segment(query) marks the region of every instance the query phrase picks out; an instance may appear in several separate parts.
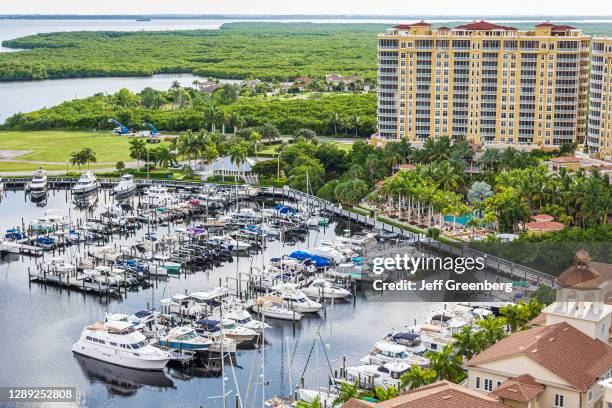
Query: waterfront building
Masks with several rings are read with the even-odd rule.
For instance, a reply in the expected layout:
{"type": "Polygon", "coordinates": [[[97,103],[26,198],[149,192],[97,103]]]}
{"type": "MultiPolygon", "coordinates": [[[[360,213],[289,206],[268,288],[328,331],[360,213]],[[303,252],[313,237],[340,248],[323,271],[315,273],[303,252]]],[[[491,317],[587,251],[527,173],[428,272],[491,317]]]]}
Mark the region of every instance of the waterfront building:
{"type": "Polygon", "coordinates": [[[448,381],[444,380],[415,389],[399,396],[379,403],[355,399],[353,398],[343,405],[343,408],[409,408],[440,407],[467,408],[512,408],[500,402],[496,396],[489,396],[478,393],[448,381]]]}
{"type": "Polygon", "coordinates": [[[597,262],[593,262],[588,252],[581,250],[575,255],[574,264],[561,273],[557,279],[558,288],[556,301],[543,310],[547,325],[556,324],[562,322],[567,322],[590,337],[609,343],[610,329],[612,325],[612,305],[607,301],[609,296],[612,296],[612,264],[597,262]]]}
{"type": "Polygon", "coordinates": [[[591,67],[589,86],[589,111],[588,124],[587,147],[590,153],[606,160],[612,160],[612,38],[592,38],[591,67]]]}
{"type": "Polygon", "coordinates": [[[516,332],[495,344],[465,363],[464,367],[468,370],[467,386],[472,390],[497,396],[504,403],[513,407],[527,407],[582,408],[601,407],[605,397],[605,381],[612,376],[612,348],[609,344],[610,322],[612,307],[606,301],[611,289],[609,285],[612,280],[612,264],[593,262],[586,251],[582,250],[576,254],[573,265],[560,274],[558,280],[557,301],[546,307],[533,324],[543,324],[527,330],[516,332]]]}
{"type": "Polygon", "coordinates": [[[248,158],[245,161],[238,164],[233,161],[228,155],[217,159],[213,162],[206,166],[200,174],[203,180],[216,176],[223,177],[233,177],[239,180],[243,180],[248,183],[255,184],[257,183],[257,176],[252,173],[252,168],[255,163],[254,159],[248,158]]]}
{"type": "Polygon", "coordinates": [[[586,135],[586,117],[590,37],[571,26],[543,23],[528,31],[481,21],[450,28],[444,27],[433,29],[430,23],[399,24],[378,36],[378,132],[372,136],[373,144],[380,145],[405,138],[417,146],[426,139],[444,136],[464,137],[471,143],[493,147],[554,148],[566,143],[583,142],[586,135]]]}

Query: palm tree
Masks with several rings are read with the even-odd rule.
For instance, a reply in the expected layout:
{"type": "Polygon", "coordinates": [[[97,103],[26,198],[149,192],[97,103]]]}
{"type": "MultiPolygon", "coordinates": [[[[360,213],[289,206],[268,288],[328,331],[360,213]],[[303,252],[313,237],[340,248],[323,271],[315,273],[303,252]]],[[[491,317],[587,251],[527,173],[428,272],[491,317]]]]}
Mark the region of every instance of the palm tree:
{"type": "Polygon", "coordinates": [[[385,387],[381,386],[377,386],[375,390],[376,399],[380,401],[386,401],[391,399],[397,396],[398,394],[398,389],[393,386],[385,387]]]}
{"type": "Polygon", "coordinates": [[[338,112],[330,112],[329,116],[328,114],[327,122],[330,127],[333,126],[334,132],[334,136],[337,136],[337,129],[338,125],[340,122],[340,116],[338,112]]]}
{"type": "Polygon", "coordinates": [[[231,162],[235,164],[237,168],[237,173],[240,173],[240,168],[242,164],[246,162],[247,156],[247,149],[243,141],[231,147],[229,154],[231,162]]]}
{"type": "Polygon", "coordinates": [[[475,332],[471,326],[464,326],[460,332],[452,335],[454,340],[453,345],[456,354],[464,357],[467,359],[471,359],[475,355],[481,352],[484,347],[484,338],[481,332],[475,332]]]}
{"type": "Polygon", "coordinates": [[[137,160],[137,164],[139,168],[140,161],[146,153],[146,145],[144,140],[137,138],[129,140],[129,147],[130,157],[137,160]]]}
{"type": "Polygon", "coordinates": [[[262,137],[260,133],[256,131],[252,131],[249,138],[250,141],[253,145],[255,152],[255,154],[257,154],[258,146],[262,139],[262,137]]]}
{"type": "Polygon", "coordinates": [[[97,158],[95,153],[91,148],[87,147],[87,148],[82,149],[81,153],[82,153],[85,164],[87,164],[89,169],[89,164],[97,162],[97,158]]]}
{"type": "Polygon", "coordinates": [[[354,384],[342,383],[339,390],[338,395],[332,403],[333,407],[344,404],[345,403],[352,398],[358,399],[362,398],[366,396],[370,396],[373,394],[370,392],[365,392],[360,390],[358,380],[354,384]]]}
{"type": "Polygon", "coordinates": [[[85,164],[85,158],[83,154],[83,153],[82,149],[81,151],[73,152],[71,153],[69,161],[73,166],[78,166],[80,173],[81,167],[81,166],[85,164]]]}
{"type": "Polygon", "coordinates": [[[176,158],[174,153],[172,151],[169,146],[165,145],[160,145],[155,151],[155,155],[158,165],[162,168],[167,168],[170,164],[174,162],[176,158]]]}
{"type": "Polygon", "coordinates": [[[437,373],[433,370],[429,368],[423,368],[414,364],[410,369],[400,377],[400,389],[412,389],[419,388],[426,385],[430,384],[436,381],[437,373]]]}
{"type": "Polygon", "coordinates": [[[359,136],[358,135],[358,131],[359,127],[361,124],[361,120],[359,116],[360,115],[354,114],[350,117],[351,126],[355,131],[355,137],[359,136]]]}
{"type": "Polygon", "coordinates": [[[430,359],[430,366],[437,374],[437,380],[447,380],[453,382],[461,382],[466,375],[461,366],[463,362],[462,357],[453,353],[453,345],[447,345],[437,352],[430,352],[426,353],[426,357],[430,359]]]}
{"type": "Polygon", "coordinates": [[[222,134],[225,135],[226,130],[226,126],[231,122],[231,116],[227,111],[223,110],[220,115],[221,115],[222,134]]]}
{"type": "Polygon", "coordinates": [[[483,329],[484,337],[486,341],[486,348],[494,344],[498,341],[502,339],[506,336],[505,325],[506,327],[506,319],[502,317],[494,318],[490,316],[489,317],[482,319],[477,320],[476,324],[483,329]]]}
{"type": "Polygon", "coordinates": [[[301,400],[296,402],[296,408],[321,408],[320,396],[318,395],[309,403],[301,400]]]}

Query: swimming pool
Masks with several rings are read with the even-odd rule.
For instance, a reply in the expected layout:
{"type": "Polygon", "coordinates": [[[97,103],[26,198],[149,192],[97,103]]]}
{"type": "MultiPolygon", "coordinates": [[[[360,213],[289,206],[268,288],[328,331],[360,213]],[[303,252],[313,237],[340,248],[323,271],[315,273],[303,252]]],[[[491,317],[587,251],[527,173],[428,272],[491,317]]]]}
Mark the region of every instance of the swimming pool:
{"type": "Polygon", "coordinates": [[[455,217],[454,215],[450,215],[444,216],[444,220],[447,222],[451,223],[455,222],[458,224],[464,225],[465,226],[472,217],[473,216],[466,214],[464,214],[459,217],[455,217]]]}

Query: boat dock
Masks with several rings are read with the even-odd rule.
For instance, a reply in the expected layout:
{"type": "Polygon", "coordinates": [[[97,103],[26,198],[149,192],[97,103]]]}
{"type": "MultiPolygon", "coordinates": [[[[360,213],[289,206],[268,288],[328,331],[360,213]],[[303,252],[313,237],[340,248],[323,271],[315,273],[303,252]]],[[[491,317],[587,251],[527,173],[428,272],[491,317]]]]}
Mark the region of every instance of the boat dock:
{"type": "MultiPolygon", "coordinates": [[[[441,251],[453,256],[460,256],[481,257],[485,259],[486,266],[500,273],[516,278],[528,281],[538,285],[543,284],[555,288],[555,276],[481,252],[471,248],[465,243],[457,241],[453,245],[429,238],[422,234],[415,233],[383,221],[345,209],[340,206],[321,198],[285,186],[281,188],[273,187],[263,187],[257,188],[247,185],[236,186],[237,191],[248,196],[253,190],[257,190],[257,195],[271,198],[295,200],[339,217],[346,218],[374,229],[393,233],[418,247],[441,251]]],[[[204,183],[189,182],[174,180],[156,180],[146,179],[137,181],[139,187],[145,187],[153,184],[175,189],[193,189],[202,187],[204,183]]],[[[7,189],[17,189],[25,187],[30,178],[7,178],[3,180],[7,189]]],[[[76,178],[49,178],[50,186],[57,188],[68,188],[76,182],[76,178]]],[[[108,178],[100,180],[102,187],[112,187],[120,180],[108,178]]],[[[40,249],[32,246],[24,247],[24,253],[39,253],[40,249]]]]}
{"type": "Polygon", "coordinates": [[[33,272],[28,267],[28,277],[30,282],[37,282],[47,284],[52,284],[61,287],[97,294],[103,296],[117,296],[121,294],[121,287],[108,285],[98,282],[90,282],[83,279],[79,279],[76,273],[57,273],[52,271],[48,271],[42,268],[37,271],[33,272]]]}

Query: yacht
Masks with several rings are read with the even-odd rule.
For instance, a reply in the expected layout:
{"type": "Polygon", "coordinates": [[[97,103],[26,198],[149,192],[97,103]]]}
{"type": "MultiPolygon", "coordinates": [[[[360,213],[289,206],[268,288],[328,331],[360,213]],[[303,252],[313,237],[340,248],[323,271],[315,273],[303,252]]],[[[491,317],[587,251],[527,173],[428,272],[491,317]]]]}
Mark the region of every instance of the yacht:
{"type": "Polygon", "coordinates": [[[208,350],[212,344],[212,340],[203,337],[197,334],[194,328],[187,326],[180,326],[171,329],[166,336],[162,337],[159,342],[161,346],[179,350],[202,351],[208,350]]]}
{"type": "Polygon", "coordinates": [[[91,193],[97,191],[100,185],[94,173],[90,171],[85,171],[87,172],[83,173],[75,185],[72,186],[72,192],[75,194],[84,194],[91,193]]]}
{"type": "Polygon", "coordinates": [[[60,215],[60,210],[56,209],[48,209],[41,218],[34,219],[30,222],[29,227],[33,231],[41,233],[45,233],[52,232],[68,228],[70,224],[69,220],[64,216],[60,215]]]}
{"type": "Polygon", "coordinates": [[[294,310],[289,309],[284,303],[283,299],[277,296],[269,295],[256,299],[253,305],[253,311],[263,316],[275,319],[296,321],[301,319],[302,315],[294,310]]]}
{"type": "Polygon", "coordinates": [[[242,326],[237,325],[236,322],[231,319],[223,318],[220,323],[224,336],[234,340],[238,343],[246,342],[250,342],[256,339],[259,335],[255,331],[242,326]]]}
{"type": "Polygon", "coordinates": [[[194,322],[196,333],[212,341],[209,351],[216,353],[235,353],[236,351],[237,341],[226,337],[221,329],[219,320],[201,319],[194,322]]]}
{"type": "Polygon", "coordinates": [[[224,313],[226,317],[233,320],[237,325],[251,330],[258,334],[262,333],[264,329],[270,328],[270,326],[266,323],[252,318],[251,314],[241,306],[239,307],[235,307],[224,313]]]}
{"type": "Polygon", "coordinates": [[[34,174],[31,180],[27,185],[27,189],[29,190],[31,195],[38,196],[45,195],[47,191],[48,187],[48,183],[47,174],[45,170],[39,168],[34,174]]]}
{"type": "Polygon", "coordinates": [[[133,175],[129,174],[122,175],[118,184],[113,189],[116,195],[116,196],[125,198],[131,195],[136,192],[137,188],[137,184],[135,183],[133,175]]]}
{"type": "Polygon", "coordinates": [[[279,297],[283,298],[285,304],[292,310],[294,310],[300,313],[317,313],[324,307],[319,303],[310,299],[300,290],[296,284],[290,283],[277,284],[272,288],[279,297]]]}
{"type": "Polygon", "coordinates": [[[322,279],[314,279],[310,285],[301,289],[303,293],[312,298],[322,299],[342,299],[351,296],[351,292],[348,290],[334,284],[328,280],[320,278],[322,279]]]}
{"type": "Polygon", "coordinates": [[[414,354],[408,351],[406,347],[399,344],[392,343],[387,341],[378,341],[375,345],[371,352],[367,356],[363,357],[360,361],[366,364],[383,364],[391,362],[399,362],[408,364],[410,366],[414,365],[423,366],[427,366],[429,363],[429,359],[414,354]]]}
{"type": "Polygon", "coordinates": [[[78,342],[73,345],[72,352],[120,366],[136,369],[147,370],[162,370],[170,360],[170,354],[164,351],[149,345],[145,336],[133,328],[131,323],[120,321],[102,321],[85,327],[78,342]]]}
{"type": "Polygon", "coordinates": [[[145,191],[145,194],[141,201],[144,204],[155,207],[168,206],[176,203],[176,199],[173,195],[169,193],[167,188],[163,186],[159,185],[153,185],[145,191]]]}

